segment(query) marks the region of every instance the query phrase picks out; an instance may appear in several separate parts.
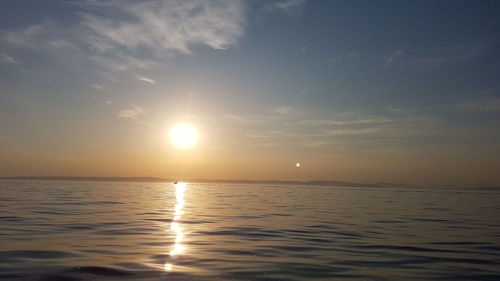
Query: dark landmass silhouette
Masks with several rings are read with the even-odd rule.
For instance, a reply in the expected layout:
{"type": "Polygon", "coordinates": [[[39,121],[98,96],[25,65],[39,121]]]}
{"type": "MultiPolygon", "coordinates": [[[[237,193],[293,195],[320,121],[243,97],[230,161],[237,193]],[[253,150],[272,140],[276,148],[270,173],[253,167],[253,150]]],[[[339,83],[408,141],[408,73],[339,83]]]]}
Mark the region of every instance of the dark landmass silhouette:
{"type": "Polygon", "coordinates": [[[258,184],[277,184],[300,185],[329,186],[369,187],[401,187],[405,186],[410,187],[416,187],[418,186],[404,184],[390,183],[361,183],[342,181],[325,181],[321,180],[307,181],[268,180],[237,180],[215,179],[174,179],[154,177],[89,177],[67,176],[18,176],[14,177],[0,177],[0,179],[9,180],[35,180],[58,181],[114,181],[137,182],[168,182],[183,181],[193,183],[217,183],[258,184]]]}
{"type": "Polygon", "coordinates": [[[500,186],[484,184],[470,185],[447,185],[431,186],[404,184],[384,182],[372,183],[361,183],[344,181],[328,180],[297,181],[277,180],[237,180],[215,179],[175,179],[155,177],[91,177],[69,176],[17,176],[15,177],[0,177],[0,180],[30,180],[53,181],[97,181],[120,182],[171,182],[182,181],[192,183],[216,183],[239,184],[264,184],[271,185],[275,184],[294,185],[324,186],[341,187],[379,188],[433,188],[456,189],[469,189],[492,190],[500,191],[500,186]]]}

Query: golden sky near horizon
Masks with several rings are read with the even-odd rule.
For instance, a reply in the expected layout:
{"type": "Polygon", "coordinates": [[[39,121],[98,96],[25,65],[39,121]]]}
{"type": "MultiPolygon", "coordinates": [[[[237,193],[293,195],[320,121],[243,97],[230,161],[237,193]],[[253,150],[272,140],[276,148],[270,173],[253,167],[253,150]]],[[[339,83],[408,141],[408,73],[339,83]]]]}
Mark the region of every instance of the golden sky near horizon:
{"type": "Polygon", "coordinates": [[[480,6],[469,2],[466,9],[452,1],[440,4],[447,9],[427,8],[415,1],[390,11],[374,2],[361,7],[354,3],[339,4],[334,1],[280,1],[211,0],[160,1],[152,0],[147,2],[105,3],[83,2],[76,5],[58,1],[38,5],[40,9],[28,9],[15,1],[0,3],[0,176],[100,176],[272,180],[334,180],[360,182],[391,182],[415,184],[500,184],[500,83],[498,79],[500,55],[500,21],[491,2],[480,6]]]}

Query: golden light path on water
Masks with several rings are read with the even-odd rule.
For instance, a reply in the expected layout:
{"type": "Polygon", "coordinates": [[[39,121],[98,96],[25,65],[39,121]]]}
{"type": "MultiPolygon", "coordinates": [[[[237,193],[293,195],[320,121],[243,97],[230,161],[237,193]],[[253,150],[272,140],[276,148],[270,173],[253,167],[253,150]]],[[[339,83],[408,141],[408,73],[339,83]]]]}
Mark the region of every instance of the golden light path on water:
{"type": "MultiPolygon", "coordinates": [[[[187,184],[182,182],[174,184],[175,188],[176,202],[174,211],[174,215],[171,223],[170,228],[175,234],[175,242],[173,248],[169,253],[170,259],[172,260],[177,258],[177,256],[183,252],[184,248],[182,244],[183,236],[182,228],[179,222],[182,218],[184,203],[184,195],[186,188],[187,184]]],[[[173,271],[173,263],[166,263],[163,268],[167,271],[173,271]]]]}

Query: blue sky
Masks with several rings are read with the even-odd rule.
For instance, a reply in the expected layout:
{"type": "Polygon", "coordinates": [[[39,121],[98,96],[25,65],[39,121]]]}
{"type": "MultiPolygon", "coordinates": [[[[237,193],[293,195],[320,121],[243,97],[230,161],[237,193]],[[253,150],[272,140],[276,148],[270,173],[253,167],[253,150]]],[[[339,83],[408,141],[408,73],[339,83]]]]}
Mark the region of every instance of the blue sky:
{"type": "Polygon", "coordinates": [[[235,1],[231,0],[185,1],[6,1],[0,3],[0,164],[2,175],[100,175],[272,179],[331,179],[361,181],[392,181],[427,184],[499,184],[500,178],[495,171],[500,167],[500,81],[500,3],[496,1],[335,1],[317,0],[235,1]],[[180,152],[168,146],[163,136],[175,122],[190,122],[201,131],[200,144],[194,151],[180,152]],[[298,161],[303,163],[299,172],[294,165],[298,161]]]}

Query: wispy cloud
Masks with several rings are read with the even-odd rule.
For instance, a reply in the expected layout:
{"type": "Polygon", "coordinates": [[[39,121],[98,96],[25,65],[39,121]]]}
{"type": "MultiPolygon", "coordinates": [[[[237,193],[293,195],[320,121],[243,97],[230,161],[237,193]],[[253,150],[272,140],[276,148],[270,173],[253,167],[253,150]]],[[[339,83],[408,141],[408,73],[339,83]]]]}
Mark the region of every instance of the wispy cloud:
{"type": "Polygon", "coordinates": [[[443,65],[445,64],[463,62],[475,59],[482,56],[493,47],[497,43],[493,40],[487,39],[489,40],[482,40],[469,44],[449,44],[446,46],[441,47],[434,50],[423,51],[407,50],[397,50],[386,56],[382,60],[386,67],[412,67],[423,68],[443,65]]]}
{"type": "Polygon", "coordinates": [[[243,3],[239,0],[199,0],[177,1],[153,1],[106,1],[101,4],[91,3],[95,9],[96,5],[105,15],[120,15],[116,17],[103,16],[85,13],[81,24],[90,31],[87,37],[90,44],[97,50],[104,52],[118,48],[133,50],[139,48],[146,48],[155,53],[167,53],[173,51],[189,54],[191,45],[207,45],[215,49],[224,49],[234,44],[243,31],[244,16],[243,3]]]}
{"type": "Polygon", "coordinates": [[[118,116],[121,118],[136,119],[136,118],[144,113],[144,109],[141,107],[134,104],[131,104],[131,108],[121,110],[118,112],[118,116]]]}
{"type": "Polygon", "coordinates": [[[256,135],[247,135],[247,137],[254,138],[270,138],[274,137],[287,138],[297,138],[308,139],[329,137],[348,136],[371,135],[378,134],[387,131],[387,128],[381,127],[374,127],[370,128],[366,128],[354,129],[350,128],[336,129],[327,129],[315,130],[311,132],[306,132],[294,130],[290,131],[279,130],[266,132],[266,134],[256,135]]]}
{"type": "Polygon", "coordinates": [[[340,144],[336,141],[311,141],[313,142],[308,142],[304,144],[303,143],[303,147],[312,148],[317,148],[336,145],[340,144]]]}
{"type": "MultiPolygon", "coordinates": [[[[113,73],[122,72],[129,72],[132,76],[135,70],[153,69],[162,65],[162,64],[156,61],[146,58],[136,58],[130,55],[121,53],[117,51],[111,55],[100,54],[92,53],[90,57],[89,57],[91,61],[96,63],[99,67],[103,69],[108,72],[103,72],[105,78],[109,80],[113,73]]],[[[116,78],[112,78],[112,80],[116,80],[116,78]]]]}
{"type": "Polygon", "coordinates": [[[273,133],[262,134],[261,132],[260,134],[256,133],[257,134],[248,134],[244,135],[245,137],[255,139],[264,139],[274,137],[277,135],[273,133]]]}
{"type": "Polygon", "coordinates": [[[320,134],[317,135],[319,136],[346,136],[361,135],[365,135],[378,134],[386,131],[386,129],[381,127],[369,127],[371,128],[351,129],[334,129],[326,130],[320,134]]]}
{"type": "MultiPolygon", "coordinates": [[[[144,125],[150,125],[150,124],[139,119],[139,117],[143,115],[146,112],[143,108],[132,103],[131,102],[130,108],[123,109],[119,111],[118,112],[118,117],[131,120],[135,122],[136,123],[144,125]]],[[[107,102],[105,103],[111,104],[111,102],[107,102]]]]}
{"type": "Polygon", "coordinates": [[[395,120],[390,119],[385,117],[376,117],[372,118],[368,118],[351,120],[325,119],[304,119],[295,121],[286,125],[293,126],[326,126],[345,125],[368,124],[381,124],[394,122],[395,120]]]}
{"type": "MultiPolygon", "coordinates": [[[[242,0],[168,0],[164,1],[158,0],[135,1],[129,0],[118,1],[112,0],[96,1],[90,0],[70,2],[76,10],[77,22],[69,25],[53,20],[48,20],[16,30],[0,31],[0,47],[20,47],[48,54],[65,62],[72,58],[70,65],[85,65],[96,68],[95,72],[100,73],[115,72],[126,73],[134,77],[139,70],[150,69],[169,63],[172,57],[181,54],[190,54],[194,46],[207,46],[214,49],[226,49],[236,44],[240,36],[244,33],[245,19],[245,6],[242,0]]],[[[141,80],[150,83],[153,79],[141,80]]]]}
{"type": "Polygon", "coordinates": [[[41,24],[35,24],[27,27],[20,30],[14,31],[4,31],[2,35],[2,39],[6,42],[11,44],[16,45],[27,47],[36,47],[29,44],[45,29],[44,27],[46,23],[41,24]]]}
{"type": "Polygon", "coordinates": [[[266,113],[250,115],[238,115],[232,114],[230,118],[225,118],[224,122],[238,124],[237,128],[242,134],[248,145],[254,145],[258,143],[272,143],[281,144],[286,143],[289,147],[315,149],[342,149],[347,150],[374,149],[391,149],[395,147],[425,145],[429,143],[438,142],[447,137],[448,128],[446,122],[437,114],[424,110],[408,110],[368,112],[359,111],[325,111],[302,108],[298,114],[290,114],[290,108],[286,106],[272,108],[266,113]]]}
{"type": "Polygon", "coordinates": [[[0,60],[6,63],[13,64],[18,64],[19,62],[11,56],[5,53],[0,53],[0,60]]]}
{"type": "Polygon", "coordinates": [[[155,80],[154,80],[150,78],[138,75],[136,78],[141,81],[152,84],[155,84],[155,80]]]}
{"type": "Polygon", "coordinates": [[[476,112],[500,112],[500,98],[497,98],[491,97],[489,98],[484,98],[477,100],[473,100],[460,103],[456,104],[455,106],[460,109],[467,111],[476,112]]]}
{"type": "MultiPolygon", "coordinates": [[[[397,107],[387,107],[386,111],[390,113],[399,115],[410,114],[414,116],[425,112],[432,115],[462,114],[465,112],[475,113],[488,112],[500,112],[500,98],[494,96],[494,92],[490,90],[484,90],[473,93],[480,96],[477,98],[472,98],[453,103],[439,104],[424,106],[399,108],[397,107]]],[[[413,117],[408,120],[413,119],[417,121],[422,118],[413,117]]]]}
{"type": "Polygon", "coordinates": [[[100,84],[94,84],[90,85],[90,87],[98,91],[102,91],[104,89],[104,85],[100,84]]]}
{"type": "Polygon", "coordinates": [[[282,115],[292,115],[299,116],[303,113],[302,112],[298,107],[287,105],[283,105],[275,107],[274,111],[279,114],[282,115]]]}
{"type": "Polygon", "coordinates": [[[282,11],[289,14],[301,9],[305,4],[306,4],[307,0],[279,0],[268,4],[264,6],[264,10],[265,9],[269,11],[282,11]]]}
{"type": "Polygon", "coordinates": [[[80,48],[75,43],[70,41],[76,41],[69,29],[55,23],[54,21],[46,21],[32,25],[15,31],[4,31],[1,37],[0,37],[2,41],[8,44],[20,47],[56,54],[60,53],[61,49],[70,49],[74,51],[80,48]]]}
{"type": "Polygon", "coordinates": [[[269,123],[271,120],[265,116],[247,115],[225,114],[222,117],[227,120],[232,121],[230,122],[235,122],[243,124],[256,124],[269,123]]]}

